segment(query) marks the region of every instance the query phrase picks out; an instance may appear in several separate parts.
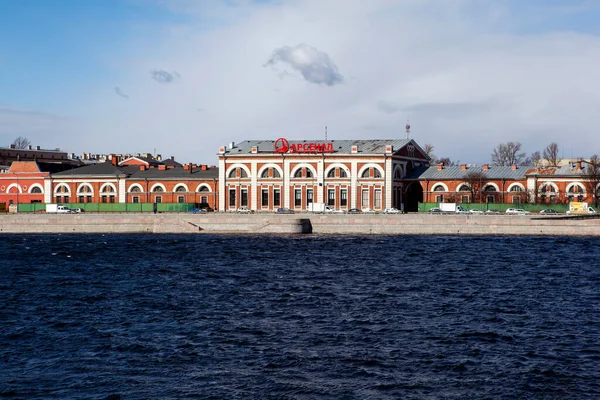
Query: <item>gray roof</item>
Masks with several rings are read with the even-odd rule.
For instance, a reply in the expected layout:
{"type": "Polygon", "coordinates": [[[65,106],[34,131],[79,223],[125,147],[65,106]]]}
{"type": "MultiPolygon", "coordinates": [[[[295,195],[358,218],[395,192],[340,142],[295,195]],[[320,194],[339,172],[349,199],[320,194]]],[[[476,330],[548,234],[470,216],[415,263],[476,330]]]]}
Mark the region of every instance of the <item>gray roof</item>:
{"type": "MultiPolygon", "coordinates": [[[[411,139],[392,139],[362,140],[329,140],[327,141],[316,139],[314,140],[289,140],[289,144],[320,143],[332,143],[334,152],[340,154],[351,154],[352,146],[358,146],[359,152],[366,154],[384,154],[386,145],[392,145],[395,152],[411,142],[424,153],[420,147],[411,139]]],[[[233,149],[227,148],[225,153],[229,155],[242,154],[252,154],[252,147],[257,147],[259,153],[272,153],[277,154],[274,150],[274,140],[247,140],[235,145],[233,149]]]]}
{"type": "Polygon", "coordinates": [[[60,172],[52,174],[52,177],[57,178],[63,178],[95,176],[126,177],[121,168],[114,166],[110,161],[102,163],[94,164],[72,169],[67,171],[60,172]]]}
{"type": "Polygon", "coordinates": [[[125,170],[130,174],[129,179],[162,179],[166,180],[177,179],[199,179],[197,180],[205,179],[209,180],[214,179],[218,179],[218,168],[214,168],[203,170],[200,168],[193,168],[191,174],[190,171],[180,167],[165,170],[161,170],[154,168],[147,169],[143,171],[139,169],[139,166],[130,166],[125,170]]]}
{"type": "Polygon", "coordinates": [[[526,175],[550,176],[563,177],[577,177],[584,178],[585,176],[587,164],[583,162],[582,169],[577,168],[577,164],[568,165],[560,167],[529,167],[526,175]]]}
{"type": "Polygon", "coordinates": [[[180,167],[163,170],[156,168],[149,168],[142,171],[138,165],[116,167],[110,162],[105,162],[86,166],[66,171],[52,174],[53,178],[94,177],[126,177],[130,179],[196,179],[200,180],[205,179],[218,179],[218,168],[214,168],[203,170],[200,168],[195,168],[190,171],[180,167]]]}
{"type": "Polygon", "coordinates": [[[426,167],[418,167],[408,173],[406,179],[413,180],[463,180],[466,174],[472,171],[483,172],[488,179],[492,180],[497,179],[520,180],[525,179],[526,172],[533,167],[527,166],[520,166],[516,169],[513,169],[512,166],[491,166],[486,170],[479,166],[472,166],[464,169],[460,166],[445,166],[440,170],[438,166],[426,167]]]}

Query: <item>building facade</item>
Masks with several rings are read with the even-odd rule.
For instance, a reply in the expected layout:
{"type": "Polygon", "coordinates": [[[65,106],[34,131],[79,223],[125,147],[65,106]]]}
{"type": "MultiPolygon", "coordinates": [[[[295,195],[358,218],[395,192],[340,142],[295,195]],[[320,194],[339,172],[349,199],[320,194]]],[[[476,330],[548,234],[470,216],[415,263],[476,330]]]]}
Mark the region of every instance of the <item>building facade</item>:
{"type": "Polygon", "coordinates": [[[395,207],[404,209],[403,180],[407,172],[415,168],[428,165],[429,157],[412,139],[396,140],[335,140],[327,142],[291,141],[281,138],[276,140],[245,141],[237,145],[222,146],[219,151],[219,210],[234,211],[243,206],[258,211],[272,211],[281,207],[301,211],[308,210],[311,203],[324,203],[335,209],[343,210],[370,208],[376,210],[395,207]]]}

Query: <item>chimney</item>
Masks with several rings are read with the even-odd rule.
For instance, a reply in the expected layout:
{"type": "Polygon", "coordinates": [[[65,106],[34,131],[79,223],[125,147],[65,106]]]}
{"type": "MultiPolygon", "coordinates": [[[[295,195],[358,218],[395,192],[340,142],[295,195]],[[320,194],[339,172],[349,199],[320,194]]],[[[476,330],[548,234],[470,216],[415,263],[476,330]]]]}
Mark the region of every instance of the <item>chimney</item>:
{"type": "Polygon", "coordinates": [[[220,146],[219,149],[219,154],[223,154],[227,151],[226,150],[225,146],[220,146]]]}
{"type": "Polygon", "coordinates": [[[40,150],[42,148],[40,146],[36,146],[36,150],[40,150]]]}
{"type": "Polygon", "coordinates": [[[354,145],[352,146],[351,147],[351,153],[353,154],[358,153],[358,146],[354,145]]]}
{"type": "Polygon", "coordinates": [[[10,144],[10,149],[15,149],[16,148],[15,144],[10,144]]]}
{"type": "Polygon", "coordinates": [[[175,157],[174,159],[174,156],[170,156],[170,160],[174,161],[175,157]]]}
{"type": "Polygon", "coordinates": [[[214,165],[212,165],[208,168],[213,169],[217,167],[214,165]]]}
{"type": "Polygon", "coordinates": [[[253,154],[257,154],[258,152],[258,148],[257,146],[253,146],[251,150],[252,155],[253,154]]]}
{"type": "Polygon", "coordinates": [[[391,145],[386,145],[385,152],[388,153],[388,154],[393,152],[393,146],[391,145]]]}
{"type": "Polygon", "coordinates": [[[162,164],[163,165],[159,165],[158,168],[159,171],[165,171],[166,169],[166,165],[162,164]]]}
{"type": "Polygon", "coordinates": [[[235,147],[235,143],[234,142],[230,142],[229,144],[229,148],[232,149],[235,147]]]}
{"type": "Polygon", "coordinates": [[[518,168],[518,166],[514,164],[512,166],[512,170],[517,170],[518,168]]]}
{"type": "Polygon", "coordinates": [[[32,145],[28,145],[28,149],[31,150],[32,150],[32,145]]]}
{"type": "Polygon", "coordinates": [[[201,168],[201,170],[206,171],[207,169],[207,165],[202,165],[201,168]]]}
{"type": "Polygon", "coordinates": [[[485,170],[489,170],[489,164],[483,164],[482,169],[485,170]]]}
{"type": "Polygon", "coordinates": [[[442,163],[438,164],[437,168],[438,170],[442,170],[444,166],[444,165],[445,164],[442,163]]]}
{"type": "Polygon", "coordinates": [[[118,166],[119,158],[119,157],[113,154],[114,155],[110,155],[109,157],[113,166],[118,166]]]}
{"type": "Polygon", "coordinates": [[[145,171],[146,170],[146,166],[144,165],[140,165],[140,171],[145,171]]]}
{"type": "Polygon", "coordinates": [[[188,164],[188,169],[191,175],[193,172],[193,164],[191,163],[188,164]]]}
{"type": "Polygon", "coordinates": [[[467,165],[465,164],[461,164],[460,167],[462,170],[466,170],[467,169],[467,165]]]}

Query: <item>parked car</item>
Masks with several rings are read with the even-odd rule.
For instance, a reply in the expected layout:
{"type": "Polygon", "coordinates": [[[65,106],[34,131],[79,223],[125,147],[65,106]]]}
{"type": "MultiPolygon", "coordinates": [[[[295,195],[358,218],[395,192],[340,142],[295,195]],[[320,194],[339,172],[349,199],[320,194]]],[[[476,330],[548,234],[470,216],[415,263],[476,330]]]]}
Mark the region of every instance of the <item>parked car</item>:
{"type": "Polygon", "coordinates": [[[72,211],[70,212],[77,213],[83,213],[85,210],[81,208],[74,208],[70,210],[72,211]]]}
{"type": "Polygon", "coordinates": [[[545,209],[540,211],[540,214],[559,214],[559,212],[555,210],[551,209],[545,209]]]}
{"type": "Polygon", "coordinates": [[[506,214],[521,215],[531,214],[530,213],[530,212],[523,209],[520,209],[510,208],[506,210],[506,214]]]}
{"type": "Polygon", "coordinates": [[[469,213],[472,214],[483,214],[483,211],[481,210],[475,209],[469,210],[469,213]]]}
{"type": "Polygon", "coordinates": [[[347,211],[349,212],[347,213],[351,214],[355,214],[362,213],[362,210],[355,208],[353,208],[347,211]]]}
{"type": "Polygon", "coordinates": [[[246,206],[242,206],[237,209],[238,214],[239,213],[246,213],[251,214],[249,213],[254,213],[254,211],[250,209],[246,206]]]}
{"type": "Polygon", "coordinates": [[[442,213],[442,210],[440,208],[434,207],[436,208],[431,208],[429,211],[429,213],[442,213]]]}
{"type": "Polygon", "coordinates": [[[288,208],[278,208],[276,211],[276,213],[281,214],[294,214],[294,210],[292,210],[288,208]]]}
{"type": "Polygon", "coordinates": [[[384,213],[388,214],[392,214],[401,213],[401,211],[396,208],[386,208],[384,211],[384,213]]]}
{"type": "Polygon", "coordinates": [[[190,213],[206,213],[206,210],[197,208],[192,208],[191,210],[190,208],[190,213]]]}
{"type": "Polygon", "coordinates": [[[370,208],[363,208],[362,211],[364,213],[377,213],[376,211],[370,208]]]}

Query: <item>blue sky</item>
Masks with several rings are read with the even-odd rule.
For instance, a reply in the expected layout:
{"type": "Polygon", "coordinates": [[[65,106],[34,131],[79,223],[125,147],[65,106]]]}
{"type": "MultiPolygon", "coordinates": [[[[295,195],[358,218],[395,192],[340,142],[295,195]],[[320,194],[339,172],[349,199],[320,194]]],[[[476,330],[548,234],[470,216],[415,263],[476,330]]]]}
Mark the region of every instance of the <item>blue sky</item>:
{"type": "Polygon", "coordinates": [[[558,142],[565,157],[584,157],[600,152],[600,139],[595,139],[595,114],[600,101],[595,87],[599,77],[594,67],[600,60],[600,0],[375,0],[368,2],[348,2],[344,0],[289,0],[267,1],[237,0],[68,0],[4,0],[0,4],[0,145],[8,145],[17,135],[27,136],[34,144],[74,152],[144,152],[153,150],[184,162],[215,163],[217,147],[228,142],[248,139],[319,138],[327,124],[330,139],[394,138],[403,135],[404,122],[410,118],[414,137],[420,144],[433,143],[436,154],[464,162],[487,163],[494,144],[509,140],[522,142],[527,153],[539,150],[552,141],[558,142]]]}

